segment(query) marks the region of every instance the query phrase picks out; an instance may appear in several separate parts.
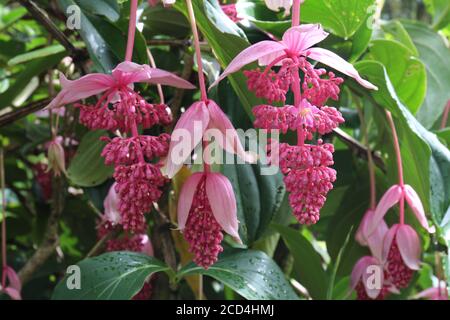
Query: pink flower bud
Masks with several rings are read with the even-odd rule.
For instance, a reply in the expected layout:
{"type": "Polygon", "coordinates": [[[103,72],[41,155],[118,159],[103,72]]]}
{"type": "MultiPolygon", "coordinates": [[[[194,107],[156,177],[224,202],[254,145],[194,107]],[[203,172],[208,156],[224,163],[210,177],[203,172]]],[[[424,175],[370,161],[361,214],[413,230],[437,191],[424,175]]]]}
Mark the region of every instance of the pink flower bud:
{"type": "Polygon", "coordinates": [[[64,149],[61,143],[58,139],[55,139],[48,143],[48,157],[49,165],[47,170],[49,171],[53,171],[54,175],[56,176],[60,176],[62,171],[63,174],[66,174],[65,159],[65,154],[64,149]]]}

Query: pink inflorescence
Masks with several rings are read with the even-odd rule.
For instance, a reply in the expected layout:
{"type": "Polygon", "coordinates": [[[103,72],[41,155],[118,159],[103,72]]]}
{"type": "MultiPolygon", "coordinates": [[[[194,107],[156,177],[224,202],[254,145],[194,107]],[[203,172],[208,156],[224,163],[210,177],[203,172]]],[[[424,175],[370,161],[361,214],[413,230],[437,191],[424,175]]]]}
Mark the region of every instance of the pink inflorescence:
{"type": "Polygon", "coordinates": [[[150,210],[153,202],[157,201],[162,193],[160,189],[167,181],[161,174],[159,164],[150,163],[156,158],[167,156],[170,140],[170,135],[164,133],[158,136],[139,135],[138,130],[139,125],[143,130],[156,125],[168,125],[172,119],[170,109],[164,104],[150,104],[136,92],[127,86],[118,86],[106,92],[95,105],[76,105],[80,110],[80,122],[91,129],[104,129],[113,131],[120,130],[124,136],[111,138],[102,137],[107,143],[102,152],[106,165],[115,165],[114,178],[117,183],[115,189],[119,196],[119,210],[122,217],[121,222],[125,230],[136,232],[145,229],[145,219],[144,214],[150,210]]]}
{"type": "Polygon", "coordinates": [[[197,188],[188,217],[184,232],[185,239],[190,244],[190,252],[194,254],[194,262],[198,265],[206,269],[216,262],[218,258],[218,254],[224,250],[220,244],[223,239],[222,228],[216,220],[213,214],[206,194],[205,185],[205,178],[202,179],[197,188]]]}
{"type": "Polygon", "coordinates": [[[162,174],[158,165],[139,162],[140,163],[129,165],[116,165],[113,176],[117,183],[115,190],[119,196],[119,210],[122,218],[121,222],[125,230],[137,231],[145,227],[145,221],[144,214],[150,210],[153,202],[158,200],[162,193],[160,189],[168,180],[162,174]]]}
{"type": "Polygon", "coordinates": [[[398,247],[396,239],[394,239],[391,245],[387,259],[387,269],[391,283],[396,287],[401,289],[408,287],[409,283],[411,280],[415,270],[411,270],[404,262],[398,247]]]}
{"type": "Polygon", "coordinates": [[[284,176],[284,181],[286,186],[286,190],[290,193],[289,200],[294,215],[301,224],[315,224],[319,219],[320,210],[325,202],[327,193],[333,188],[332,184],[336,179],[336,171],[328,166],[333,165],[333,155],[334,148],[332,144],[323,144],[320,140],[318,145],[312,145],[294,146],[284,143],[279,146],[280,169],[284,176]]]}
{"type": "Polygon", "coordinates": [[[385,284],[378,295],[375,299],[370,298],[367,294],[365,287],[361,279],[356,286],[355,289],[358,301],[359,300],[383,300],[390,294],[389,289],[385,284]]]}
{"type": "Polygon", "coordinates": [[[323,105],[330,99],[337,100],[340,92],[339,85],[343,82],[342,78],[336,77],[332,72],[328,72],[324,69],[315,69],[304,57],[286,58],[282,57],[274,60],[262,73],[259,69],[244,72],[248,79],[248,87],[259,97],[267,99],[269,103],[276,101],[285,102],[288,89],[299,83],[295,81],[296,73],[302,72],[304,77],[299,77],[300,87],[292,91],[302,90],[302,97],[298,106],[288,105],[281,107],[269,105],[258,105],[252,109],[255,116],[254,127],[269,130],[280,130],[283,134],[290,130],[299,132],[298,146],[291,146],[285,143],[279,145],[278,162],[284,177],[286,188],[289,193],[289,200],[294,214],[301,224],[315,224],[319,219],[320,210],[325,202],[327,193],[333,188],[333,183],[336,179],[336,171],[330,167],[333,163],[333,144],[323,143],[320,138],[317,145],[305,144],[305,140],[312,140],[315,134],[324,135],[330,132],[344,122],[344,118],[336,108],[323,105]],[[282,64],[277,73],[269,68],[270,67],[277,64],[282,64]]]}

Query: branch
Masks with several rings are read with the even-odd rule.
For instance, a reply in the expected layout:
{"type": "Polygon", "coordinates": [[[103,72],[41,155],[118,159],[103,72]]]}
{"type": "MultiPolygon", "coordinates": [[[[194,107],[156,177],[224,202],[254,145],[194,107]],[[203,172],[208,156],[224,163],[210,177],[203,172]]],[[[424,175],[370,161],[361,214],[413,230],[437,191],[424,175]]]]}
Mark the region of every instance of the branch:
{"type": "Polygon", "coordinates": [[[42,100],[36,101],[7,113],[0,116],[0,127],[4,126],[22,118],[30,114],[40,110],[44,108],[50,103],[52,99],[51,98],[47,98],[42,100]]]}
{"type": "Polygon", "coordinates": [[[23,284],[29,281],[37,270],[41,267],[54,252],[59,243],[58,229],[59,225],[59,219],[62,213],[64,205],[64,192],[62,192],[64,183],[64,179],[61,177],[55,177],[54,176],[52,190],[58,190],[58,192],[53,192],[52,207],[50,215],[47,223],[47,227],[43,241],[30,259],[26,263],[18,273],[20,279],[23,284]]]}
{"type": "MultiPolygon", "coordinates": [[[[42,24],[53,37],[55,39],[64,46],[66,50],[70,53],[75,63],[85,60],[86,56],[83,50],[77,49],[63,32],[59,30],[55,24],[48,16],[34,1],[30,0],[18,0],[28,11],[34,18],[42,24]]],[[[80,63],[79,65],[83,72],[86,73],[84,66],[80,63]]]]}
{"type": "MultiPolygon", "coordinates": [[[[359,157],[368,160],[368,151],[366,147],[358,141],[342,130],[338,128],[333,130],[333,134],[335,135],[343,142],[359,157]]],[[[377,152],[371,151],[372,156],[375,164],[385,173],[385,165],[383,160],[377,152]]]]}

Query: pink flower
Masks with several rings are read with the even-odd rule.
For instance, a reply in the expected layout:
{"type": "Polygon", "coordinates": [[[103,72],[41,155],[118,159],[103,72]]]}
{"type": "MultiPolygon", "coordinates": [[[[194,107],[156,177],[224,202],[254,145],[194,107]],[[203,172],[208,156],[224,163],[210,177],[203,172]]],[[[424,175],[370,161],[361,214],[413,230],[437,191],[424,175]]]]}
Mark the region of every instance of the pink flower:
{"type": "Polygon", "coordinates": [[[413,299],[418,299],[439,300],[448,300],[448,296],[447,285],[445,281],[440,281],[439,285],[436,287],[432,287],[424,290],[420,292],[413,297],[413,299]]]}
{"type": "Polygon", "coordinates": [[[52,171],[55,176],[60,176],[61,173],[66,174],[65,158],[65,154],[64,149],[59,140],[56,138],[47,144],[48,151],[47,155],[49,163],[48,166],[47,171],[52,171]]]}
{"type": "Polygon", "coordinates": [[[104,207],[104,215],[102,216],[102,220],[111,223],[113,226],[121,223],[121,216],[118,208],[119,198],[117,192],[115,191],[116,183],[114,183],[110,188],[106,197],[105,198],[103,203],[104,207]]]}
{"type": "Polygon", "coordinates": [[[238,225],[236,201],[232,185],[226,177],[219,173],[204,172],[192,174],[184,184],[180,193],[178,205],[178,228],[183,232],[186,239],[190,246],[190,251],[195,255],[194,260],[200,266],[207,268],[216,262],[219,254],[223,250],[220,244],[223,238],[222,230],[229,234],[239,243],[241,242],[238,232],[238,225]]]}
{"type": "Polygon", "coordinates": [[[181,168],[184,162],[189,158],[191,153],[204,139],[208,139],[206,132],[207,129],[216,129],[221,134],[217,142],[221,148],[233,154],[237,154],[243,160],[249,162],[256,162],[256,155],[244,151],[238,135],[231,122],[218,105],[213,100],[207,100],[206,102],[202,101],[195,102],[191,106],[180,118],[175,127],[170,144],[167,161],[165,167],[161,170],[171,179],[181,168]]]}
{"type": "Polygon", "coordinates": [[[176,76],[169,72],[155,68],[152,68],[147,65],[141,65],[131,62],[122,62],[113,70],[111,75],[98,73],[90,74],[84,76],[79,79],[73,81],[69,80],[62,74],[60,76],[61,85],[63,89],[47,107],[54,108],[63,106],[101,93],[106,92],[105,98],[109,102],[113,102],[121,98],[120,94],[128,92],[134,83],[140,82],[154,84],[168,85],[180,88],[189,89],[194,89],[195,87],[187,81],[176,76]]]}
{"type": "Polygon", "coordinates": [[[1,276],[6,277],[7,281],[8,279],[9,285],[7,286],[5,285],[4,287],[0,286],[0,293],[2,292],[8,295],[11,299],[16,300],[21,300],[21,293],[22,285],[20,280],[17,274],[11,267],[7,266],[3,268],[3,273],[5,273],[1,276]]]}
{"type": "Polygon", "coordinates": [[[231,20],[236,23],[242,20],[243,19],[239,17],[236,8],[236,4],[232,3],[233,4],[221,5],[222,12],[223,11],[230,19],[231,20]]]}
{"type": "Polygon", "coordinates": [[[399,185],[395,185],[388,189],[379,202],[373,215],[372,219],[368,222],[367,229],[367,234],[372,234],[378,226],[381,221],[384,217],[388,210],[400,201],[403,196],[405,198],[412,211],[421,225],[430,233],[436,232],[434,226],[430,226],[426,217],[422,203],[418,195],[412,187],[408,185],[404,185],[403,187],[399,185]]]}
{"type": "Polygon", "coordinates": [[[373,218],[374,210],[369,209],[365,213],[358,229],[355,236],[356,240],[363,246],[368,246],[371,251],[372,255],[376,258],[381,261],[382,259],[383,242],[386,234],[388,231],[388,227],[385,221],[383,220],[379,223],[376,229],[372,234],[368,234],[367,229],[368,224],[371,220],[373,218]]]}
{"type": "Polygon", "coordinates": [[[258,60],[260,65],[281,65],[286,60],[290,60],[294,61],[299,58],[310,58],[329,66],[344,74],[353,78],[363,86],[369,89],[378,89],[373,84],[361,78],[356,69],[349,63],[332,52],[328,50],[312,46],[324,40],[328,35],[319,24],[307,24],[293,27],[292,27],[285,32],[281,41],[272,41],[268,40],[259,42],[245,49],[234,58],[218,79],[214,82],[212,86],[216,85],[220,81],[228,75],[237,71],[246,65],[254,61],[258,60]]]}
{"type": "Polygon", "coordinates": [[[421,250],[419,237],[415,231],[411,226],[404,224],[395,224],[390,228],[385,237],[383,246],[382,259],[386,265],[386,269],[390,276],[390,280],[395,287],[400,288],[406,288],[411,280],[414,271],[420,269],[420,258],[421,250]]]}
{"type": "Polygon", "coordinates": [[[389,287],[386,281],[383,269],[383,265],[381,261],[374,257],[368,256],[364,256],[358,260],[353,269],[351,275],[351,288],[356,291],[358,300],[368,300],[373,299],[382,300],[389,292],[389,287]],[[373,278],[377,276],[379,278],[373,278]]]}

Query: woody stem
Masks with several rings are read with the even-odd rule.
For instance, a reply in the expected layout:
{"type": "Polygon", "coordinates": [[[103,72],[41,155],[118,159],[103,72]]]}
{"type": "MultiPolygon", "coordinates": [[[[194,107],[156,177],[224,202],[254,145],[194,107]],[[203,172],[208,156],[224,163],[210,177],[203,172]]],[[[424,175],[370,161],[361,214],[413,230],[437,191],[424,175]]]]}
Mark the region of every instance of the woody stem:
{"type": "Polygon", "coordinates": [[[6,268],[7,264],[6,245],[6,203],[5,184],[4,157],[3,148],[0,148],[0,183],[2,202],[2,227],[1,225],[2,233],[1,237],[2,271],[2,276],[1,283],[3,289],[6,285],[6,268]]]}

